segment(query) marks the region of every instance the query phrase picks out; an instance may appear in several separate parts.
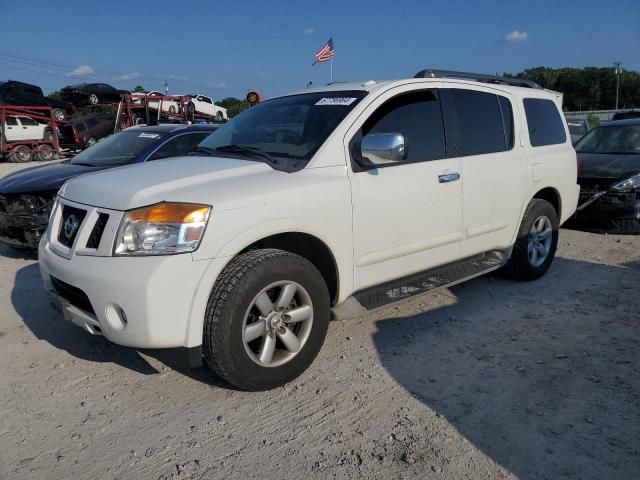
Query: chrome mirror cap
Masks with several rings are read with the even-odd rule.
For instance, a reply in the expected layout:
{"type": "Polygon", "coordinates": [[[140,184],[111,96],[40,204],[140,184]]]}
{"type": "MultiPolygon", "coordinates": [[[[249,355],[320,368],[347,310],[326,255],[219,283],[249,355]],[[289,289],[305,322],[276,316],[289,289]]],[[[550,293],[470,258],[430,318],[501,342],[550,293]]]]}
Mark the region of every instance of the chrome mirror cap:
{"type": "Polygon", "coordinates": [[[382,165],[401,161],[406,158],[405,143],[403,135],[399,133],[372,133],[363,137],[361,144],[361,155],[370,162],[375,165],[382,165]]]}

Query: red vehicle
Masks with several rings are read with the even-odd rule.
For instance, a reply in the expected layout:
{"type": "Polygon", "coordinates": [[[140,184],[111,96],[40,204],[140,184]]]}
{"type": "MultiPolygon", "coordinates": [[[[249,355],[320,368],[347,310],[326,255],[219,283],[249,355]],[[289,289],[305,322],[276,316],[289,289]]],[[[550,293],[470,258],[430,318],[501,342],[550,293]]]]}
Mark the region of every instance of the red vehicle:
{"type": "Polygon", "coordinates": [[[51,160],[55,158],[60,150],[57,135],[53,133],[58,131],[58,124],[55,120],[52,107],[24,106],[8,106],[0,105],[0,154],[10,162],[20,163],[35,160],[51,160]],[[44,125],[51,135],[44,135],[40,138],[23,139],[14,137],[9,130],[13,126],[7,124],[17,117],[30,119],[44,125]]]}

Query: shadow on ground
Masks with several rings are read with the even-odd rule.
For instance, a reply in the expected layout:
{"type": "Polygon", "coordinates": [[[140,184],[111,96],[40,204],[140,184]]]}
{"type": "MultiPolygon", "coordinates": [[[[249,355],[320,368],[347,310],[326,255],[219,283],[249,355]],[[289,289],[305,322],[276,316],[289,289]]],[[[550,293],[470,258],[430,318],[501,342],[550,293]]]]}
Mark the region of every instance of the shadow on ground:
{"type": "Polygon", "coordinates": [[[48,341],[52,346],[66,351],[74,357],[94,362],[112,362],[143,374],[149,374],[158,373],[136,350],[118,346],[99,336],[94,336],[74,325],[61,319],[50,307],[41,280],[37,263],[18,269],[11,295],[11,299],[14,309],[22,318],[26,325],[38,339],[48,341]]]}
{"type": "Polygon", "coordinates": [[[638,325],[640,275],[634,270],[558,258],[551,271],[540,281],[520,284],[491,275],[452,288],[449,304],[416,316],[378,321],[374,339],[383,367],[402,385],[432,410],[442,415],[465,437],[488,456],[521,479],[637,478],[640,473],[640,378],[637,360],[640,353],[640,331],[638,325]]]}

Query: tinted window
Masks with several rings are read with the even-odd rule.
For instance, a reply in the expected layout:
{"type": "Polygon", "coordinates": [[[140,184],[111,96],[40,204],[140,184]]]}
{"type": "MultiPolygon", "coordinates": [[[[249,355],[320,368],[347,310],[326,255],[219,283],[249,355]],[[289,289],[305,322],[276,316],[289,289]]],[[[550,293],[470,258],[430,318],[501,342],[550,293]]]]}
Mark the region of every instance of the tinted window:
{"type": "Polygon", "coordinates": [[[25,85],[24,87],[25,93],[36,96],[42,96],[42,92],[39,87],[25,85]]]}
{"type": "Polygon", "coordinates": [[[514,145],[514,131],[513,112],[511,102],[505,97],[501,96],[497,96],[501,110],[505,132],[505,139],[507,150],[511,150],[514,145]]]}
{"type": "Polygon", "coordinates": [[[380,107],[364,124],[362,130],[362,136],[372,133],[400,133],[404,136],[407,154],[406,162],[414,162],[437,159],[445,157],[445,138],[442,113],[439,100],[433,91],[423,91],[398,96],[390,100],[380,107]]]}
{"type": "Polygon", "coordinates": [[[577,152],[582,153],[619,154],[636,154],[640,153],[640,125],[628,125],[624,126],[609,126],[597,127],[592,130],[577,143],[575,148],[577,152]]]}
{"type": "Polygon", "coordinates": [[[6,125],[11,126],[16,126],[18,125],[16,117],[11,116],[7,116],[9,117],[6,117],[6,125]]]}
{"type": "Polygon", "coordinates": [[[95,126],[99,123],[97,118],[93,117],[86,120],[85,121],[86,125],[90,128],[95,126]]]}
{"type": "Polygon", "coordinates": [[[148,159],[151,160],[155,160],[157,159],[173,157],[185,155],[196,146],[211,133],[209,132],[200,132],[196,133],[192,133],[179,135],[169,140],[148,159]]]}
{"type": "Polygon", "coordinates": [[[74,128],[77,133],[83,132],[87,130],[87,129],[86,125],[82,122],[81,122],[74,124],[74,128]]]}
{"type": "Polygon", "coordinates": [[[504,151],[508,148],[503,121],[503,116],[497,96],[493,94],[471,90],[451,89],[452,97],[457,116],[459,139],[459,155],[464,156],[483,154],[504,151]]]}
{"type": "MultiPolygon", "coordinates": [[[[285,159],[309,160],[336,127],[367,93],[363,91],[330,91],[287,96],[265,101],[246,110],[218,129],[202,142],[201,146],[214,149],[231,145],[240,145],[259,149],[275,156],[282,156],[280,163],[284,165],[285,159]]],[[[254,160],[252,156],[236,155],[239,157],[254,160]]],[[[303,165],[299,162],[292,162],[298,168],[303,165]]],[[[227,151],[219,154],[230,155],[227,151]]]]}
{"type": "Polygon", "coordinates": [[[533,147],[565,143],[566,139],[566,135],[562,119],[554,102],[550,100],[542,99],[527,98],[523,100],[527,120],[530,142],[533,147]]]}
{"type": "Polygon", "coordinates": [[[128,164],[132,161],[147,148],[158,144],[165,135],[164,133],[156,132],[146,132],[138,130],[133,130],[129,131],[124,131],[107,137],[98,142],[90,148],[76,155],[71,161],[72,164],[82,164],[100,166],[115,166],[128,164]]]}
{"type": "Polygon", "coordinates": [[[23,116],[19,117],[21,124],[23,125],[30,126],[34,126],[38,125],[38,122],[28,117],[21,117],[23,116]]]}

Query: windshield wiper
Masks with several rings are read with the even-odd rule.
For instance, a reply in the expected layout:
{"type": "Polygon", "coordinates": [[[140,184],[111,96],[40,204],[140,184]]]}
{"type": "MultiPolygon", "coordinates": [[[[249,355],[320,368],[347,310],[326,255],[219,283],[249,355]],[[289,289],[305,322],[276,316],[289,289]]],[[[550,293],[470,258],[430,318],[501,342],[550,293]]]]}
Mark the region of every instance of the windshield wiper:
{"type": "Polygon", "coordinates": [[[215,150],[208,147],[201,146],[197,146],[193,148],[187,153],[187,155],[191,155],[201,153],[205,154],[209,156],[215,156],[215,150]]]}
{"type": "Polygon", "coordinates": [[[264,159],[273,164],[277,164],[279,162],[273,156],[266,152],[258,148],[254,147],[243,146],[243,145],[232,144],[218,147],[214,150],[225,153],[235,153],[252,155],[255,157],[259,157],[264,159]]]}

